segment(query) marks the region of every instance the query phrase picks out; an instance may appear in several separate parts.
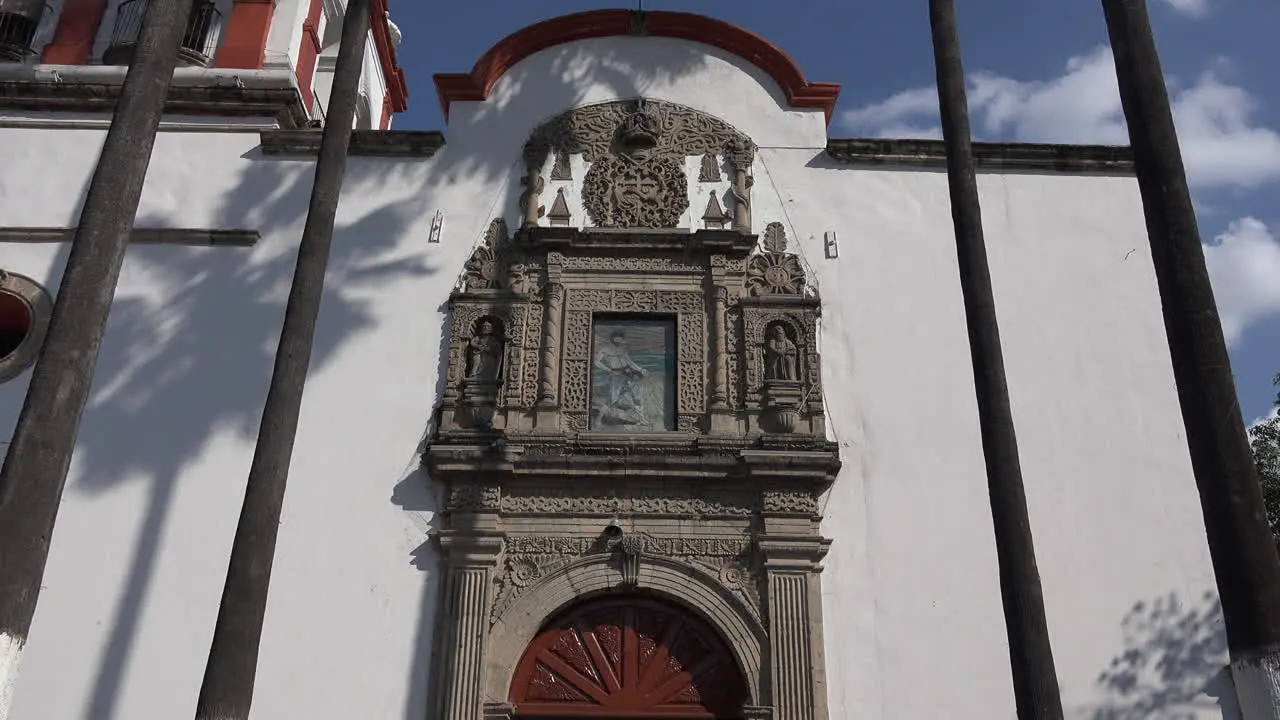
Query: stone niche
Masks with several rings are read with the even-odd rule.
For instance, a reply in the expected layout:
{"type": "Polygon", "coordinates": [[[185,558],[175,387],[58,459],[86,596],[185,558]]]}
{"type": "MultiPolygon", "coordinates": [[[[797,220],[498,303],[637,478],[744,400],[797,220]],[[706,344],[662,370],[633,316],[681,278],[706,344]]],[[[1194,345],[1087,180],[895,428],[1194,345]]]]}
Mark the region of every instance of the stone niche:
{"type": "MultiPolygon", "coordinates": [[[[700,704],[696,681],[660,706],[629,711],[795,720],[826,717],[819,570],[830,542],[819,533],[819,500],[839,471],[837,447],[826,439],[816,328],[821,306],[780,222],[769,222],[759,236],[751,230],[750,195],[754,143],[723,121],[681,106],[653,101],[624,101],[578,108],[544,123],[526,143],[521,225],[512,233],[505,219],[495,217],[451,296],[446,386],[423,460],[429,475],[447,488],[440,542],[446,575],[436,639],[434,716],[451,720],[552,714],[616,716],[613,704],[629,690],[611,685],[604,651],[542,660],[531,656],[554,619],[607,595],[612,610],[661,601],[685,608],[729,649],[742,697],[718,697],[717,711],[700,704]],[[546,179],[568,181],[575,166],[588,168],[579,188],[590,223],[572,228],[563,184],[545,212],[546,179]],[[692,200],[710,196],[702,228],[678,227],[692,200]],[[716,194],[722,167],[728,176],[723,206],[716,194]]],[[[680,667],[682,650],[673,638],[644,638],[639,620],[628,634],[680,667]]]]}

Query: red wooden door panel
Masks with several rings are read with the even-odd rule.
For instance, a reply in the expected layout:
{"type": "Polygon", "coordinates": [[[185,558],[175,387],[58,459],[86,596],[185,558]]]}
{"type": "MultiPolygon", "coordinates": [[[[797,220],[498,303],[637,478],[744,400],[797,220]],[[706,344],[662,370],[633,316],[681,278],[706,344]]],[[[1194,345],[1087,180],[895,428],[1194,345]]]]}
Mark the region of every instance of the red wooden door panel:
{"type": "Polygon", "coordinates": [[[740,671],[724,642],[700,620],[681,608],[649,599],[627,597],[593,601],[574,608],[542,630],[525,651],[514,676],[510,696],[518,717],[587,717],[621,719],[661,718],[685,720],[739,718],[746,696],[740,671]]]}

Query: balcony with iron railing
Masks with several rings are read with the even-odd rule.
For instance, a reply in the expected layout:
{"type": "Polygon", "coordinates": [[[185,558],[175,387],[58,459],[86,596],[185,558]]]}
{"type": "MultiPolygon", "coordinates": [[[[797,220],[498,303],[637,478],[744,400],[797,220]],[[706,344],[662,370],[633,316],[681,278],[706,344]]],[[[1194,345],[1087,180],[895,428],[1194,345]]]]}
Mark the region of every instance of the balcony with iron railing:
{"type": "MultiPolygon", "coordinates": [[[[179,52],[179,62],[183,65],[205,67],[211,63],[222,31],[223,17],[212,0],[195,0],[182,39],[179,52]]],[[[109,65],[127,65],[132,58],[145,13],[150,0],[124,0],[118,8],[108,47],[102,55],[102,63],[109,65]]]]}
{"type": "Polygon", "coordinates": [[[35,43],[38,27],[52,10],[45,0],[0,0],[0,62],[25,62],[36,54],[35,43]]]}

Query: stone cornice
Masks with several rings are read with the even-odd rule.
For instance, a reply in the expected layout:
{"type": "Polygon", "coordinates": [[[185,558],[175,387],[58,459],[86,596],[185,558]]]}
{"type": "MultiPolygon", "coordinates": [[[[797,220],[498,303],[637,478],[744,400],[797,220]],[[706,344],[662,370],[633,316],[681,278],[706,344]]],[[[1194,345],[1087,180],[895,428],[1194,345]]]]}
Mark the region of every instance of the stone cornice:
{"type": "MultiPolygon", "coordinates": [[[[437,131],[356,130],[352,134],[349,153],[353,156],[397,157],[426,159],[431,157],[446,143],[443,134],[437,131]]],[[[260,133],[261,145],[264,155],[274,156],[287,155],[316,155],[319,151],[322,133],[320,129],[299,130],[265,130],[260,133]]]]}
{"type": "MultiPolygon", "coordinates": [[[[256,244],[260,238],[260,231],[247,229],[162,228],[133,228],[130,239],[131,244],[158,244],[196,246],[250,247],[256,244]]],[[[75,232],[75,228],[37,227],[0,227],[0,243],[45,243],[72,242],[75,232]]]]}
{"type": "Polygon", "coordinates": [[[591,433],[553,437],[512,433],[506,435],[462,431],[442,434],[423,454],[422,460],[432,477],[474,476],[479,473],[496,481],[510,482],[513,478],[611,477],[623,469],[628,477],[642,478],[683,477],[705,481],[753,478],[800,485],[811,484],[822,487],[833,481],[841,465],[835,444],[821,437],[790,435],[772,435],[753,438],[722,438],[674,433],[635,435],[614,435],[591,433]]]}
{"type": "MultiPolygon", "coordinates": [[[[309,119],[296,88],[280,88],[172,85],[164,108],[166,113],[187,115],[273,118],[282,128],[303,127],[309,119]]],[[[0,80],[0,110],[20,110],[74,112],[113,112],[120,93],[120,85],[112,83],[15,80],[0,80]]]]}
{"type": "Polygon", "coordinates": [[[543,248],[564,251],[609,252],[621,246],[632,252],[678,252],[683,254],[698,250],[743,256],[751,252],[757,242],[757,236],[732,230],[686,229],[595,228],[581,229],[566,227],[537,226],[519,229],[514,239],[517,246],[539,249],[543,248]]]}
{"type": "MultiPolygon", "coordinates": [[[[1131,149],[1124,146],[974,142],[973,147],[975,161],[979,170],[1022,170],[1052,172],[1089,172],[1134,173],[1131,149]]],[[[833,138],[828,140],[826,153],[840,162],[859,165],[946,168],[945,144],[940,140],[914,140],[855,138],[833,138]]]]}

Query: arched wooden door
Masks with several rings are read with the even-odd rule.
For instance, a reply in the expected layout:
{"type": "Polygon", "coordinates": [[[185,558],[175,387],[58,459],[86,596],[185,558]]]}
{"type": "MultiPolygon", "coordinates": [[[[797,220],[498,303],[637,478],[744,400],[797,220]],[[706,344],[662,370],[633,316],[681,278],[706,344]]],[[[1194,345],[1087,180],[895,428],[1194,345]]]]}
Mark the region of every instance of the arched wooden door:
{"type": "Polygon", "coordinates": [[[509,697],[519,718],[660,718],[678,720],[739,718],[747,698],[744,681],[730,651],[717,634],[698,619],[677,606],[645,598],[608,598],[578,605],[544,627],[523,654],[514,675],[509,697]]]}

